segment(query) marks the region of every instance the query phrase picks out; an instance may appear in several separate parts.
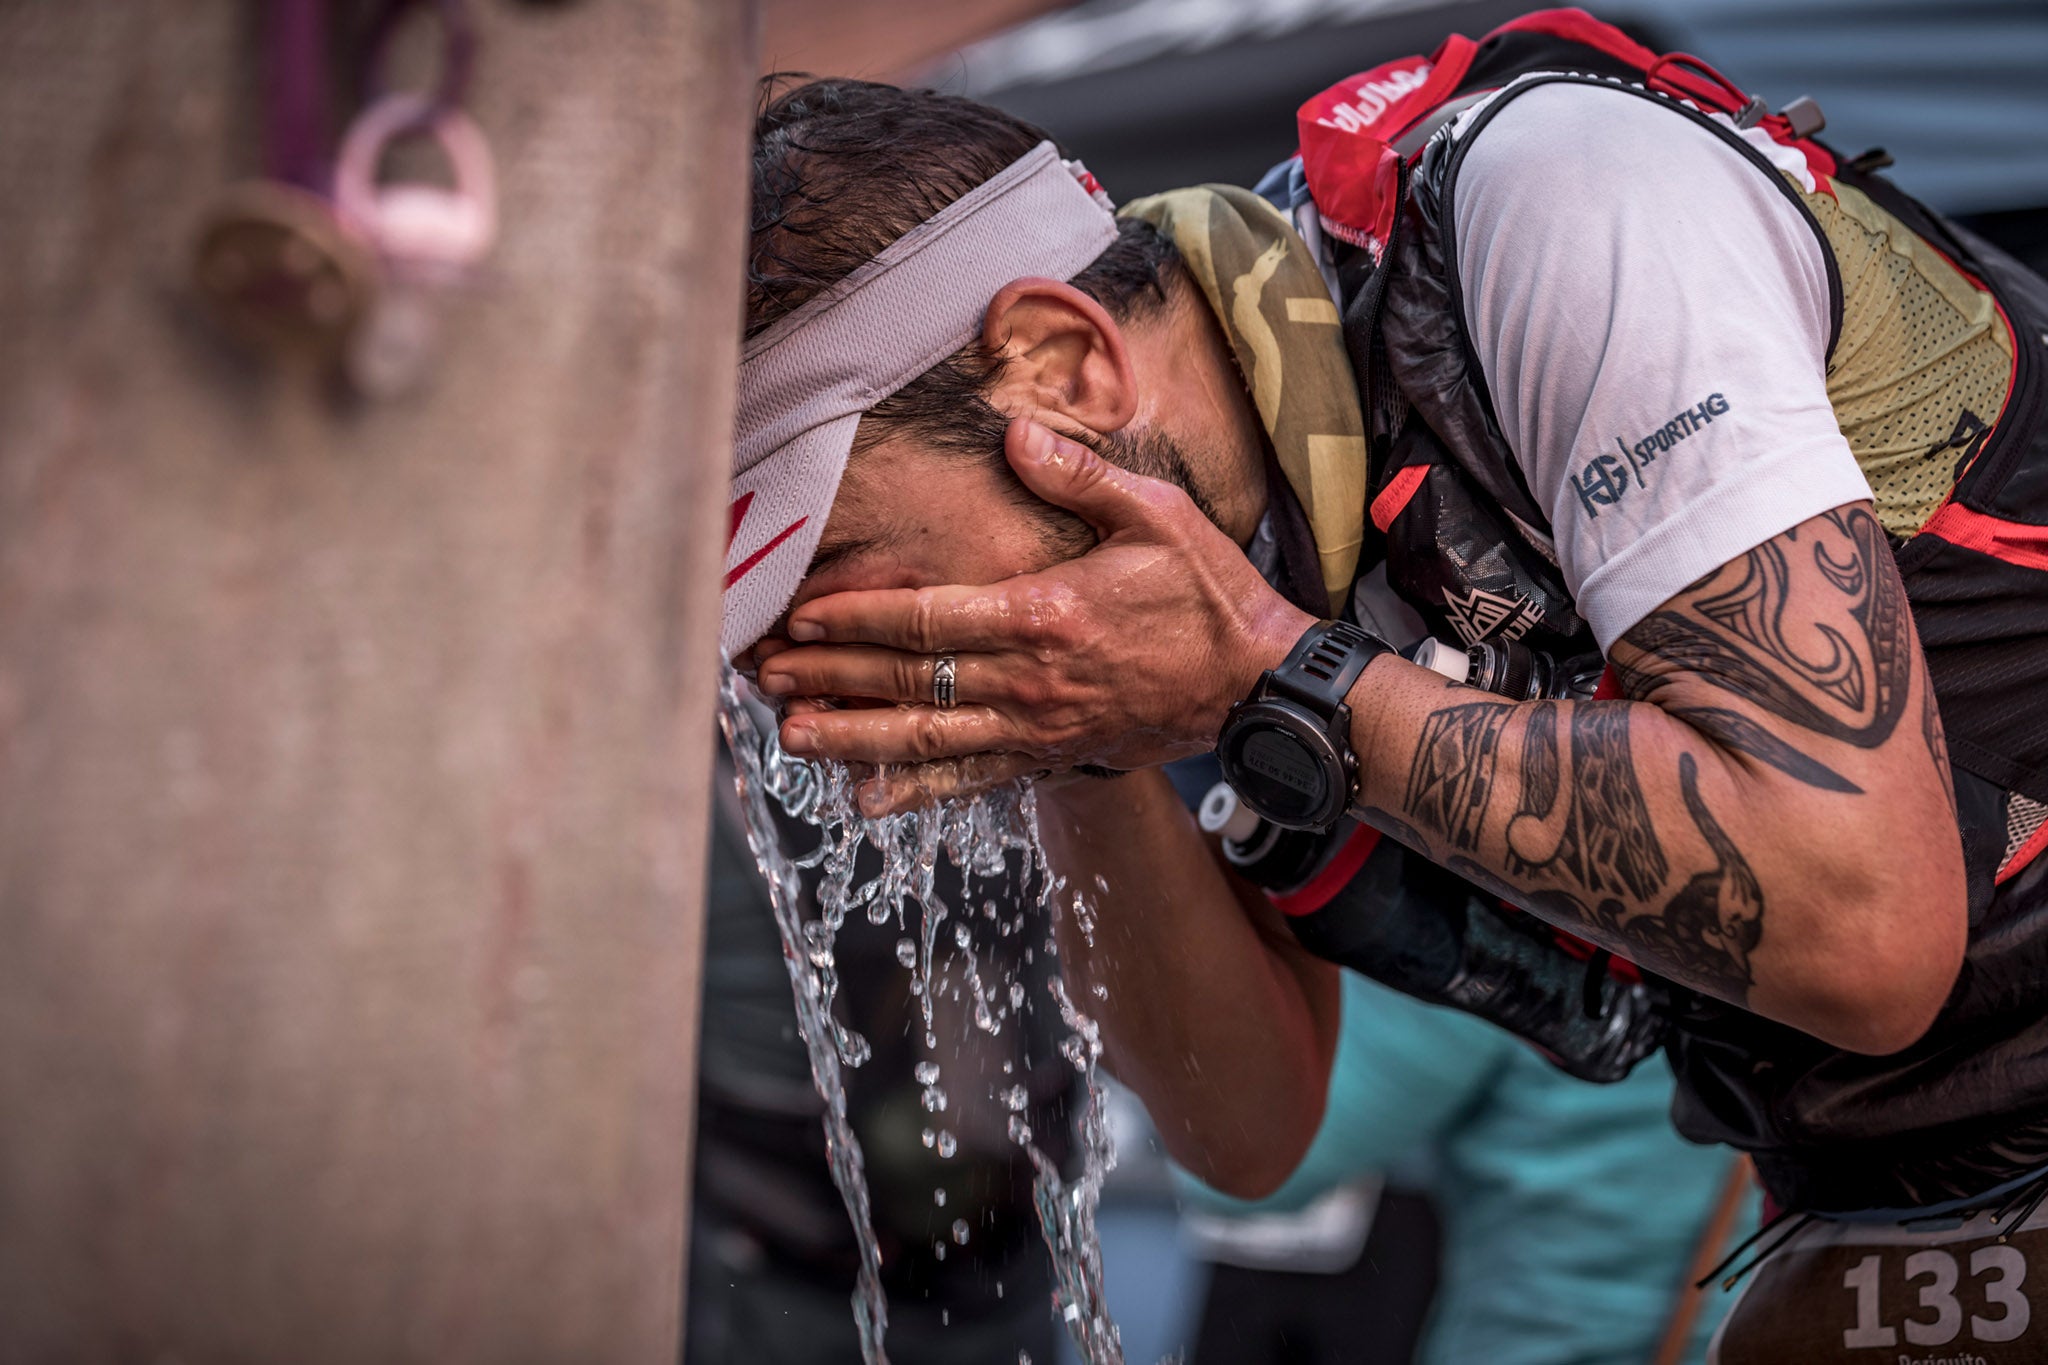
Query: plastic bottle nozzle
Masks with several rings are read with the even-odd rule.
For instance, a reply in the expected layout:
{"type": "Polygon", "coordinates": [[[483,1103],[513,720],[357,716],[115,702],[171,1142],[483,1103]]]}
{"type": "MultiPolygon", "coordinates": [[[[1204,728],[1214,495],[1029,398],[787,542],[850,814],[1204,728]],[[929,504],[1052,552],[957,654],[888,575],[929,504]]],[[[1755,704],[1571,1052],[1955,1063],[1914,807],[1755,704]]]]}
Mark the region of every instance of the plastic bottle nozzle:
{"type": "Polygon", "coordinates": [[[1228,784],[1219,782],[1207,793],[1198,811],[1198,824],[1205,833],[1216,834],[1233,843],[1243,843],[1256,832],[1260,824],[1260,817],[1239,801],[1235,792],[1228,784]]]}
{"type": "Polygon", "coordinates": [[[1470,661],[1466,650],[1435,639],[1426,637],[1408,652],[1412,662],[1436,672],[1456,683],[1466,683],[1470,672],[1470,661]]]}

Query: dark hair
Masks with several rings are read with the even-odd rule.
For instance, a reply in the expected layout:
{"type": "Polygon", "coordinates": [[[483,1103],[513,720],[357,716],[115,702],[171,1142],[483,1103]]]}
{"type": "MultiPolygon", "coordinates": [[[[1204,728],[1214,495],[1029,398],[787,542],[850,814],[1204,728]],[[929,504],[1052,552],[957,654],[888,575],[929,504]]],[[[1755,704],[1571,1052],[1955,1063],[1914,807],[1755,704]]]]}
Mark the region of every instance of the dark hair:
{"type": "MultiPolygon", "coordinates": [[[[746,331],[750,338],[880,253],[901,235],[991,178],[1048,137],[1042,130],[1005,112],[963,97],[849,79],[822,80],[776,92],[790,77],[773,75],[762,82],[754,140],[746,331]]],[[[860,429],[860,449],[889,434],[907,434],[945,450],[1000,457],[1006,420],[984,397],[1001,364],[977,339],[874,407],[860,429]]],[[[1180,258],[1170,242],[1148,223],[1123,219],[1117,239],[1073,281],[1121,323],[1164,304],[1180,258]]]]}

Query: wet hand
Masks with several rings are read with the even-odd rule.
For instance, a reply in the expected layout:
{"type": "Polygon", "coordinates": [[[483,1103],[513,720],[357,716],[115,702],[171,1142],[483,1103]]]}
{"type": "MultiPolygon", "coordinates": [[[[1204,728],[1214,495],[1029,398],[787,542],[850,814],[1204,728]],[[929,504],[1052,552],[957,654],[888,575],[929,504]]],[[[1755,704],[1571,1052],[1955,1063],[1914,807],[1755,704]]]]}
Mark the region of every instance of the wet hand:
{"type": "Polygon", "coordinates": [[[1247,693],[1260,672],[1277,664],[1313,619],[1285,602],[1179,487],[1124,471],[1035,423],[1020,418],[1009,430],[1005,450],[1020,479],[1037,495],[1086,519],[1099,534],[1098,547],[1077,559],[984,587],[955,586],[842,593],[808,602],[791,614],[789,647],[757,649],[759,687],[771,697],[871,699],[896,705],[844,710],[791,709],[781,739],[791,753],[893,767],[862,792],[870,814],[911,807],[1022,776],[1092,764],[1121,770],[1153,765],[1210,749],[1230,704],[1247,693]],[[931,706],[934,659],[945,652],[956,656],[956,708],[931,706]]]}
{"type": "MultiPolygon", "coordinates": [[[[1056,770],[1022,754],[987,753],[908,764],[849,762],[857,797],[866,814],[877,816],[928,806],[952,797],[971,795],[1022,778],[1034,779],[1041,791],[1059,791],[1077,779],[1072,770],[1056,770]]],[[[843,707],[868,708],[887,706],[885,702],[792,697],[781,706],[782,719],[810,715],[831,715],[843,707]]],[[[771,642],[762,654],[763,659],[785,646],[771,642]]]]}

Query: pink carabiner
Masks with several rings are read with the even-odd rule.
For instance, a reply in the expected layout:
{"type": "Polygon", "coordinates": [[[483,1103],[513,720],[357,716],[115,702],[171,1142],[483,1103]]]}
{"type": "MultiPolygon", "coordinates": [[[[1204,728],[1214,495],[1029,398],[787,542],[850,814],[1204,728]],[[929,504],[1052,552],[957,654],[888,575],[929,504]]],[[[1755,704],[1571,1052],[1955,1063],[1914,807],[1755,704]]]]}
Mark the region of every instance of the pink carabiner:
{"type": "Polygon", "coordinates": [[[334,196],[338,210],[365,233],[392,266],[457,275],[484,260],[495,241],[498,223],[494,161],[481,130],[460,108],[438,107],[431,98],[409,91],[381,96],[353,121],[343,142],[335,171],[334,196]],[[430,137],[440,148],[454,176],[452,187],[413,182],[385,183],[379,180],[383,158],[393,142],[414,134],[430,137]]]}

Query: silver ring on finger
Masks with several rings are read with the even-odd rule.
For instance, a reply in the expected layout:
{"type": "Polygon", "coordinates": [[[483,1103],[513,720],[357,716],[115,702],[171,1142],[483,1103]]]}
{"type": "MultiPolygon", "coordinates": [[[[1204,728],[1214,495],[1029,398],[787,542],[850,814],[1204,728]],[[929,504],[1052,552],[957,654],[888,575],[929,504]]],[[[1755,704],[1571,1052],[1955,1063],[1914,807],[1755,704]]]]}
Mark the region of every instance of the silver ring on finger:
{"type": "Polygon", "coordinates": [[[957,700],[957,663],[954,654],[947,653],[935,656],[932,675],[933,702],[937,709],[948,710],[955,708],[957,700]]]}

